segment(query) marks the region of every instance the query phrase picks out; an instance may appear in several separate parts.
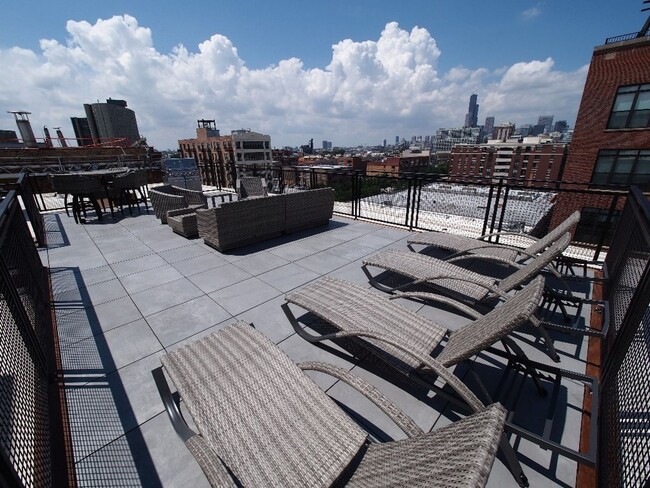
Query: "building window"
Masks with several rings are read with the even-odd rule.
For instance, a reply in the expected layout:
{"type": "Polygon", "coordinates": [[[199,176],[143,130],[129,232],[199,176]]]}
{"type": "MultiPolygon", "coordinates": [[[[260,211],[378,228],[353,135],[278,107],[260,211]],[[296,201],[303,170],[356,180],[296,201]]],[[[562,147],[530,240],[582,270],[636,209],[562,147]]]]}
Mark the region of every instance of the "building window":
{"type": "Polygon", "coordinates": [[[591,181],[592,184],[599,185],[638,185],[641,189],[646,190],[650,189],[650,150],[601,150],[598,155],[591,181]]]}
{"type": "Polygon", "coordinates": [[[644,84],[642,85],[633,85],[620,87],[617,92],[616,96],[607,127],[609,129],[640,128],[646,128],[650,127],[650,84],[644,84]]]}
{"type": "Polygon", "coordinates": [[[611,216],[610,226],[606,225],[609,217],[609,209],[603,208],[585,207],[581,209],[581,216],[574,235],[573,240],[578,242],[594,244],[598,244],[604,236],[603,245],[609,245],[620,216],[620,211],[614,210],[611,216]]]}

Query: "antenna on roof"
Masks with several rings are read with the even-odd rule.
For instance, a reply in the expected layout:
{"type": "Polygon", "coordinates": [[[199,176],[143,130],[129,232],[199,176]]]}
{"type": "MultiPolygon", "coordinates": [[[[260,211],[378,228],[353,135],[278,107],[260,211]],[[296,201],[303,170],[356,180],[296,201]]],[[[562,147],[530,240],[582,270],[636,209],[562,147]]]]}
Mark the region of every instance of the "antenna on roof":
{"type": "MultiPolygon", "coordinates": [[[[649,16],[641,30],[639,32],[637,36],[638,37],[645,37],[650,29],[650,16],[649,16]]],[[[650,5],[650,0],[643,0],[643,4],[646,5],[650,5]]],[[[642,13],[643,12],[650,10],[650,6],[641,9],[642,13]]]]}

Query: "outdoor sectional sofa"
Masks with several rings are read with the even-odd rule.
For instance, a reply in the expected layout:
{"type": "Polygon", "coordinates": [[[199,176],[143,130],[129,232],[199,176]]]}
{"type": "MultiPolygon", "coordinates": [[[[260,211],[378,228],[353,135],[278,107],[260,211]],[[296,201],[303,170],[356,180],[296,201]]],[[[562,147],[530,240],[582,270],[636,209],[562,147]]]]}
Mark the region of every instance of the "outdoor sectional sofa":
{"type": "Polygon", "coordinates": [[[220,251],[225,251],[303,229],[327,224],[333,213],[334,192],[330,187],[300,192],[223,203],[219,207],[196,211],[199,235],[209,245],[220,251]]]}

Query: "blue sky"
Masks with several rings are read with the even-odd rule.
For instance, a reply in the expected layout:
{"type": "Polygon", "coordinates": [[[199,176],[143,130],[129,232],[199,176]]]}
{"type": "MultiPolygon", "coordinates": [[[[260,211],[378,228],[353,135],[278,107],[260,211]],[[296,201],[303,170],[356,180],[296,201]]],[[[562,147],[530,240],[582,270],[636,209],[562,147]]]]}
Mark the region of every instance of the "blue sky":
{"type": "Polygon", "coordinates": [[[593,47],[602,44],[606,37],[637,31],[645,22],[641,0],[584,0],[408,1],[358,0],[315,2],[307,0],[261,1],[198,1],[168,2],[140,0],[102,2],[67,0],[62,2],[15,2],[4,8],[0,37],[0,59],[4,73],[0,81],[0,129],[14,129],[14,123],[5,110],[30,110],[34,127],[59,125],[71,136],[70,116],[83,116],[81,104],[110,97],[126,99],[137,116],[141,131],[158,148],[176,147],[176,139],[191,137],[198,118],[214,118],[224,133],[244,126],[270,134],[275,146],[304,144],[311,136],[318,144],[323,138],[341,145],[380,143],[382,139],[433,134],[438,127],[462,125],[470,93],[479,93],[480,121],[490,114],[500,122],[530,123],[546,112],[573,125],[593,47]]]}

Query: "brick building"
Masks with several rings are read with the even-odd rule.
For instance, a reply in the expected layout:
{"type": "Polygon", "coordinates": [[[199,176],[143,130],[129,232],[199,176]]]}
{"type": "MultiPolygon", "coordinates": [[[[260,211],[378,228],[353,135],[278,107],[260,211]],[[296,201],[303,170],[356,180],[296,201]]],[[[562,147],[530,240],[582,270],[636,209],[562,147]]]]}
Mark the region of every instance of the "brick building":
{"type": "Polygon", "coordinates": [[[548,182],[556,181],[562,178],[562,172],[567,159],[568,148],[567,144],[557,144],[539,137],[524,138],[521,142],[500,142],[495,140],[485,144],[473,145],[463,144],[452,147],[449,177],[462,178],[474,177],[485,178],[502,178],[521,179],[528,186],[548,186],[548,182]]]}
{"type": "MultiPolygon", "coordinates": [[[[650,190],[650,68],[650,39],[647,22],[640,33],[607,39],[605,44],[595,47],[589,69],[572,139],[571,149],[564,172],[563,181],[580,183],[569,188],[589,188],[626,189],[635,184],[643,190],[650,190]]],[[[589,235],[594,229],[598,230],[605,222],[612,202],[611,197],[596,197],[578,194],[561,194],[550,225],[555,225],[576,209],[581,209],[582,217],[576,233],[576,239],[589,241],[589,235]]],[[[620,200],[619,209],[625,203],[620,200]]]]}
{"type": "Polygon", "coordinates": [[[235,177],[233,141],[231,136],[221,136],[214,120],[203,120],[197,120],[196,139],[184,139],[178,141],[181,157],[188,158],[194,158],[197,162],[202,178],[202,183],[206,185],[235,187],[235,177]]]}

